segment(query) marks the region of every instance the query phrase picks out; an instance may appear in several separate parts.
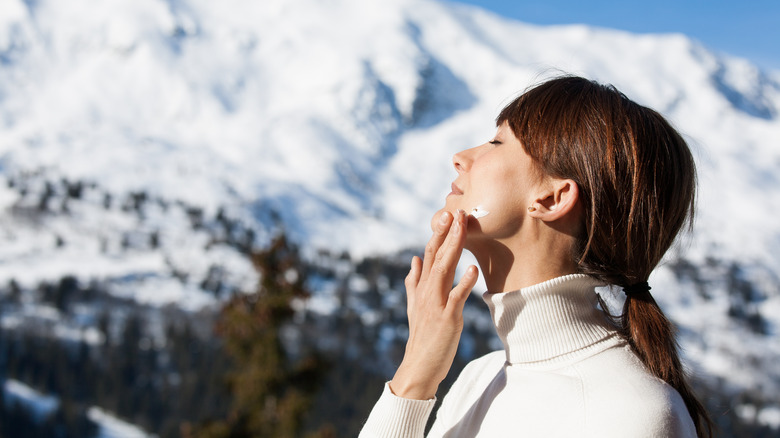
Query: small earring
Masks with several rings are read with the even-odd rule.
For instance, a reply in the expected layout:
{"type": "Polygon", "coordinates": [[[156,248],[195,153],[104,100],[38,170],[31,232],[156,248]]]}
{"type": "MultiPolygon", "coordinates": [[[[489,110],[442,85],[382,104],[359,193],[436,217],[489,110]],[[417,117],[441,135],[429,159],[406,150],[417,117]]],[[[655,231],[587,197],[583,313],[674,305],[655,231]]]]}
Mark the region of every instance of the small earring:
{"type": "Polygon", "coordinates": [[[530,206],[527,208],[528,212],[533,212],[537,210],[535,207],[531,206],[530,206]]]}

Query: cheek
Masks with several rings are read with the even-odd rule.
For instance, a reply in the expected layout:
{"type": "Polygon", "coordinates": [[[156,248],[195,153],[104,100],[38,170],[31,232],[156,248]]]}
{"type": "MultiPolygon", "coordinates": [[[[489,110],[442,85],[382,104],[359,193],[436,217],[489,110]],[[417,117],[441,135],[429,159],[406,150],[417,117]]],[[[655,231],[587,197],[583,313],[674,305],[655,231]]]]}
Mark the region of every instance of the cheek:
{"type": "Polygon", "coordinates": [[[484,194],[480,198],[475,200],[475,207],[480,208],[471,220],[476,221],[479,225],[480,234],[492,236],[497,238],[502,237],[506,237],[517,231],[517,227],[522,221],[524,210],[513,192],[502,187],[498,187],[484,194]]]}
{"type": "Polygon", "coordinates": [[[480,200],[477,206],[478,210],[477,214],[479,222],[485,226],[499,228],[503,228],[505,224],[510,224],[519,223],[524,212],[520,202],[513,197],[511,193],[502,193],[497,191],[491,193],[480,200]]]}
{"type": "Polygon", "coordinates": [[[480,181],[482,181],[481,187],[475,191],[474,196],[470,201],[473,205],[469,205],[469,209],[477,207],[481,210],[489,212],[486,217],[499,213],[511,211],[516,211],[517,204],[523,202],[522,197],[524,191],[514,172],[507,172],[506,169],[498,168],[493,172],[484,176],[480,181]]]}

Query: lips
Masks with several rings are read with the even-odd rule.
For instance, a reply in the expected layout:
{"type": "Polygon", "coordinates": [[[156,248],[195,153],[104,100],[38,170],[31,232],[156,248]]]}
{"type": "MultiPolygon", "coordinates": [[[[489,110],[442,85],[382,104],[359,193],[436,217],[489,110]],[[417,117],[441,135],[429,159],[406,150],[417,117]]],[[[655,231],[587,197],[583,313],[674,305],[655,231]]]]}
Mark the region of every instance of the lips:
{"type": "Polygon", "coordinates": [[[456,187],[455,183],[452,183],[451,186],[451,190],[450,194],[453,195],[463,195],[463,191],[457,186],[456,187]]]}

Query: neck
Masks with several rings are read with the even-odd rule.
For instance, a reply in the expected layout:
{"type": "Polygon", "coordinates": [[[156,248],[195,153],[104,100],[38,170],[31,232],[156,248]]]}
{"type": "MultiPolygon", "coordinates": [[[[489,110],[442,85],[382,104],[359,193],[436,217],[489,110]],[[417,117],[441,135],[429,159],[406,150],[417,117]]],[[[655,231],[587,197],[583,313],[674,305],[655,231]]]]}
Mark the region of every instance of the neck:
{"type": "Polygon", "coordinates": [[[577,265],[571,256],[573,242],[568,239],[544,240],[536,240],[530,245],[523,245],[509,241],[484,240],[470,245],[468,249],[473,253],[482,271],[488,290],[494,293],[521,289],[553,278],[577,272],[577,265]]]}

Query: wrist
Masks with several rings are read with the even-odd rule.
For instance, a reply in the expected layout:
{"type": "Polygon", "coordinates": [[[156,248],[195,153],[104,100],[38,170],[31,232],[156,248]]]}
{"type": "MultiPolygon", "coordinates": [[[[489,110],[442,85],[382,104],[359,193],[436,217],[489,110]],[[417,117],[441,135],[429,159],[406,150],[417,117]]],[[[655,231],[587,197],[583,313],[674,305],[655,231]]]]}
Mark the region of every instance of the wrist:
{"type": "Polygon", "coordinates": [[[402,398],[414,400],[429,400],[435,398],[439,383],[433,379],[426,379],[422,380],[410,378],[405,375],[400,367],[397,373],[389,383],[390,390],[395,395],[402,398]]]}

